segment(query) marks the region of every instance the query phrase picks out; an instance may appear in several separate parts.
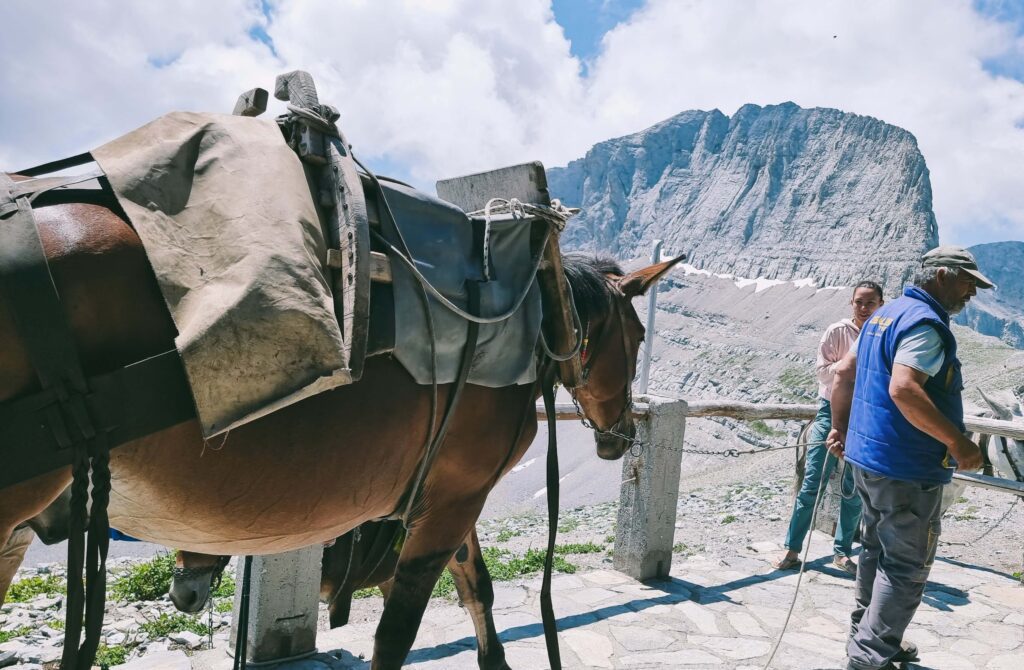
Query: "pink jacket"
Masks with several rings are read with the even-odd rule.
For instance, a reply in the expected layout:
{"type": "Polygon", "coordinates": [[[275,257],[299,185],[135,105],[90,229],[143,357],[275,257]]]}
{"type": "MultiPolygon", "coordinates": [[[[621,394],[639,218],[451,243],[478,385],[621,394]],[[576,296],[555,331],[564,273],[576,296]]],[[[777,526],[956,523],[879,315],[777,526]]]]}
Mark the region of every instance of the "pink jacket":
{"type": "Polygon", "coordinates": [[[816,368],[816,374],[819,385],[819,396],[830,401],[836,366],[849,350],[858,337],[860,330],[854,323],[852,319],[847,318],[830,325],[826,330],[820,341],[817,355],[816,368]]]}

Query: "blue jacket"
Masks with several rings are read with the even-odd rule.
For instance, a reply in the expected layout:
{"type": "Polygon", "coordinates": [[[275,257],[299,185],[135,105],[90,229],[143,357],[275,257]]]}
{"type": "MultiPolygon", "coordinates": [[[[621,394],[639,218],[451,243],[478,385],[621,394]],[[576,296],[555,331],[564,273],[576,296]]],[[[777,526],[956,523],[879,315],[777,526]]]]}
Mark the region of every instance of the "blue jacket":
{"type": "Polygon", "coordinates": [[[956,465],[944,444],[916,428],[904,417],[891,398],[889,391],[894,357],[900,340],[914,327],[923,323],[931,325],[943,339],[945,356],[942,369],[927,381],[924,388],[940,412],[963,431],[962,379],[955,338],[949,328],[949,315],[935,299],[918,287],[905,288],[904,296],[878,309],[862,329],[858,344],[856,381],[846,441],[846,458],[869,472],[900,480],[932,484],[949,483],[956,465]]]}

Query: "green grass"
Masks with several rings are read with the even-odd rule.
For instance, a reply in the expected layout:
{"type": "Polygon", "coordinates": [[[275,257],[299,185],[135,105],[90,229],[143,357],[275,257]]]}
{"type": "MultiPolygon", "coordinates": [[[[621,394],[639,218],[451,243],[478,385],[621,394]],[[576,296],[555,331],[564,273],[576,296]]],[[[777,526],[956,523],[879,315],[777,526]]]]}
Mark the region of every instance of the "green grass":
{"type": "Polygon", "coordinates": [[[152,638],[164,637],[182,631],[190,631],[199,635],[207,635],[211,632],[209,626],[201,621],[198,617],[181,613],[162,613],[158,618],[141,624],[140,629],[144,631],[152,638]]]}
{"type": "Polygon", "coordinates": [[[114,598],[121,601],[145,601],[156,600],[167,594],[170,586],[174,564],[174,555],[167,553],[158,555],[149,561],[134,565],[124,574],[115,579],[110,590],[114,598]]]}
{"type": "Polygon", "coordinates": [[[22,626],[11,631],[0,631],[0,644],[4,643],[8,641],[25,635],[33,631],[32,627],[28,626],[22,626]]]}
{"type": "Polygon", "coordinates": [[[764,437],[775,437],[787,435],[787,432],[783,430],[778,430],[769,426],[762,420],[754,420],[749,423],[751,430],[757,434],[764,437]]]}
{"type": "Polygon", "coordinates": [[[607,544],[613,544],[615,541],[616,537],[613,533],[612,535],[607,535],[604,541],[607,544]]]}
{"type": "Polygon", "coordinates": [[[215,600],[214,610],[219,613],[225,613],[233,611],[233,598],[222,598],[224,599],[215,600]]]}
{"type": "Polygon", "coordinates": [[[379,588],[375,587],[361,589],[356,591],[352,594],[353,599],[362,599],[372,597],[383,597],[383,595],[379,588]]]}
{"type": "Polygon", "coordinates": [[[673,547],[673,554],[679,554],[685,557],[693,556],[702,552],[705,550],[705,546],[690,546],[684,543],[676,543],[673,547]]]}
{"type": "Polygon", "coordinates": [[[736,516],[729,514],[724,517],[721,521],[721,524],[729,524],[734,522],[738,520],[736,516]]]}
{"type": "Polygon", "coordinates": [[[118,645],[108,646],[101,643],[97,650],[93,665],[105,670],[111,666],[123,664],[127,661],[129,650],[126,646],[118,645]]]}
{"type": "Polygon", "coordinates": [[[1024,576],[1024,572],[1018,571],[1011,574],[1012,578],[1017,580],[1021,580],[1024,576]]]}
{"type": "Polygon", "coordinates": [[[566,533],[571,532],[577,529],[580,524],[580,520],[576,518],[570,518],[558,525],[557,529],[559,533],[566,533]]]}
{"type": "Polygon", "coordinates": [[[813,366],[808,368],[800,367],[791,367],[787,368],[779,375],[778,380],[784,391],[784,395],[794,399],[803,399],[814,396],[816,388],[816,382],[813,373],[813,366]]]}
{"type": "Polygon", "coordinates": [[[23,578],[11,584],[6,598],[6,602],[26,602],[39,595],[64,595],[66,591],[66,580],[53,575],[37,576],[23,578]]]}
{"type": "Polygon", "coordinates": [[[555,553],[563,555],[580,554],[599,553],[605,549],[602,545],[598,545],[592,542],[584,543],[573,543],[555,546],[555,553]]]}
{"type": "Polygon", "coordinates": [[[46,623],[50,628],[54,630],[61,631],[65,630],[66,625],[66,621],[63,619],[55,619],[46,623]]]}
{"type": "Polygon", "coordinates": [[[495,539],[496,542],[506,542],[511,539],[520,535],[521,535],[521,531],[514,531],[510,529],[504,529],[498,533],[495,539]]]}
{"type": "Polygon", "coordinates": [[[225,569],[225,571],[222,575],[221,581],[218,587],[211,592],[211,597],[218,598],[229,598],[234,597],[236,585],[233,575],[225,569]]]}
{"type": "MultiPolygon", "coordinates": [[[[538,549],[529,549],[524,556],[515,556],[506,550],[490,547],[483,549],[483,557],[493,581],[509,581],[530,574],[541,571],[544,563],[545,551],[538,549]]],[[[577,567],[556,554],[553,560],[553,570],[569,574],[575,573],[577,567]]]]}

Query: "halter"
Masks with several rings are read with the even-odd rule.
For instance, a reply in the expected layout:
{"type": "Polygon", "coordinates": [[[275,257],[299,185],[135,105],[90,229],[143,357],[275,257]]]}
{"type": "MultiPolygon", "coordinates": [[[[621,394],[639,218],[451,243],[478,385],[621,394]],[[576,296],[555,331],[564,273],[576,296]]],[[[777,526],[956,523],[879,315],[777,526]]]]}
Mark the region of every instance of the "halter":
{"type": "MultiPolygon", "coordinates": [[[[633,406],[632,389],[632,376],[629,369],[628,356],[624,356],[625,371],[627,380],[624,403],[619,413],[608,429],[601,429],[585,415],[580,406],[575,394],[570,391],[570,396],[582,425],[600,435],[605,435],[619,438],[630,444],[631,454],[635,457],[642,453],[642,443],[637,437],[631,437],[614,430],[628,411],[632,411],[633,406]]],[[[588,385],[592,359],[589,354],[591,350],[589,336],[589,317],[584,327],[582,343],[580,353],[582,368],[582,376],[583,386],[588,385]]],[[[625,321],[621,306],[613,299],[612,304],[619,322],[621,338],[624,352],[628,352],[628,344],[626,337],[625,321]]],[[[600,343],[607,331],[606,329],[600,333],[596,343],[600,343]]]]}

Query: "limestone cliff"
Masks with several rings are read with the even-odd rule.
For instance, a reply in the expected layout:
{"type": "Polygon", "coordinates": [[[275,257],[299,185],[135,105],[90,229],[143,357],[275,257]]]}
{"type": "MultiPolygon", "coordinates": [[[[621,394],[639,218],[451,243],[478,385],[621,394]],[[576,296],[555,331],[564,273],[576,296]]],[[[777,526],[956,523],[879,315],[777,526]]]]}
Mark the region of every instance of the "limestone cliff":
{"type": "Polygon", "coordinates": [[[661,238],[672,252],[686,252],[694,267],[743,277],[789,279],[812,278],[820,285],[848,285],[865,277],[883,281],[891,293],[896,292],[923,251],[938,243],[928,170],[914,137],[906,131],[873,118],[829,109],[806,109],[788,103],[772,106],[744,105],[730,118],[718,111],[686,111],[639,133],[597,144],[583,158],[547,172],[552,195],[584,210],[564,234],[564,247],[607,251],[624,258],[646,256],[654,239],[661,238]]]}
{"type": "Polygon", "coordinates": [[[980,333],[997,337],[1014,347],[1024,349],[1024,280],[1021,276],[1021,270],[1024,266],[1024,241],[1008,241],[977,245],[970,248],[983,272],[997,284],[997,290],[979,290],[977,296],[971,300],[963,312],[956,317],[956,322],[969,326],[980,333]]]}

